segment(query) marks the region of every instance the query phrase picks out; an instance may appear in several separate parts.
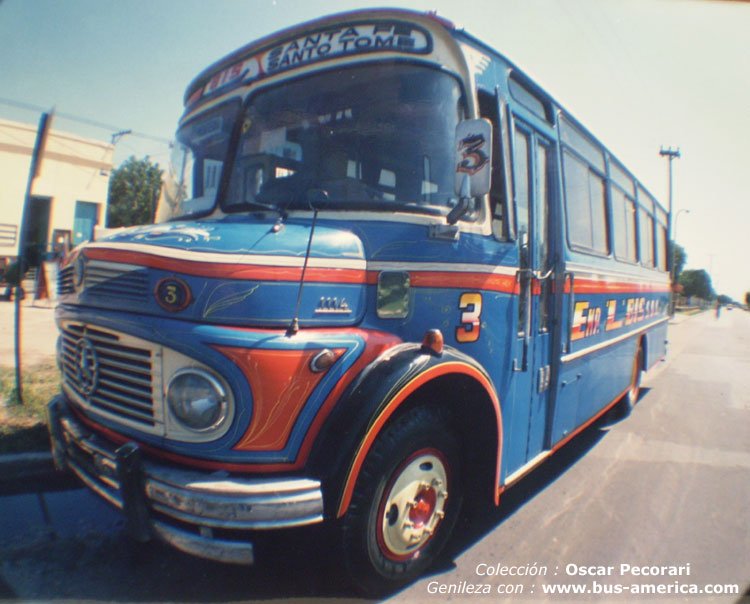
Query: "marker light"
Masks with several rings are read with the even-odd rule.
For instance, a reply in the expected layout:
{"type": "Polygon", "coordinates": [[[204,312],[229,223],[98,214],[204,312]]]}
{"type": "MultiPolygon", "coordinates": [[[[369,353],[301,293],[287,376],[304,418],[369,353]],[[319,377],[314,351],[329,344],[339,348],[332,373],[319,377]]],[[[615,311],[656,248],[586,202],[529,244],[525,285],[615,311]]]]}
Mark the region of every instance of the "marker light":
{"type": "Polygon", "coordinates": [[[337,358],[335,353],[329,349],[324,349],[310,360],[310,368],[312,372],[319,373],[323,372],[330,368],[335,362],[337,358]]]}
{"type": "Polygon", "coordinates": [[[438,356],[442,354],[444,347],[444,339],[440,329],[431,329],[426,332],[425,333],[422,344],[422,348],[426,351],[429,351],[438,356]]]}

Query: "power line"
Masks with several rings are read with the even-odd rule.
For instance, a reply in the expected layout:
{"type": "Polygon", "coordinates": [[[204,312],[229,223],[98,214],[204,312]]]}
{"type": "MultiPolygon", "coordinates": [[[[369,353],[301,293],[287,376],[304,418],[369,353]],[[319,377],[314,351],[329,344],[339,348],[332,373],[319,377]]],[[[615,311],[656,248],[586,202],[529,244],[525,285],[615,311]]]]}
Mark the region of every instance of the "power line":
{"type": "MultiPolygon", "coordinates": [[[[171,140],[148,134],[125,129],[120,126],[105,123],[80,116],[55,111],[56,118],[67,120],[116,133],[128,130],[128,135],[165,144],[171,144],[171,140]]],[[[46,112],[50,109],[33,104],[0,97],[0,104],[40,113],[46,112]]]]}

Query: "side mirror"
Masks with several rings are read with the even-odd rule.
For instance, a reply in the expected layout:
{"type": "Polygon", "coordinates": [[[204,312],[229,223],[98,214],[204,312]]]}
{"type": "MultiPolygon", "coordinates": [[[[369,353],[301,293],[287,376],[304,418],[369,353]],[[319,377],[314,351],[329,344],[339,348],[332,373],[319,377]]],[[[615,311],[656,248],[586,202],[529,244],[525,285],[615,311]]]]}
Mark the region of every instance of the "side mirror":
{"type": "Polygon", "coordinates": [[[492,149],[492,126],[490,121],[486,119],[469,119],[461,122],[457,125],[455,133],[455,192],[459,197],[464,196],[467,188],[465,182],[467,176],[469,181],[469,194],[472,198],[489,194],[491,183],[492,149]]]}

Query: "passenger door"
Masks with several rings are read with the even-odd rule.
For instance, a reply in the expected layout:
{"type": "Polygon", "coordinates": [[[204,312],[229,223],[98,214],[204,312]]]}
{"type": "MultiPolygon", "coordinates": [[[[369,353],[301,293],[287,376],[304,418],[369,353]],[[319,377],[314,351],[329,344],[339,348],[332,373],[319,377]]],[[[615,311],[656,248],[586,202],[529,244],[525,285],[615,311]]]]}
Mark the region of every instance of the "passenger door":
{"type": "Polygon", "coordinates": [[[513,367],[516,380],[515,395],[529,403],[527,421],[525,462],[532,460],[545,449],[549,405],[551,373],[553,287],[554,275],[554,256],[550,240],[551,174],[554,168],[552,144],[541,134],[522,122],[516,121],[514,125],[514,176],[519,248],[519,268],[517,280],[518,306],[516,356],[513,367]]]}

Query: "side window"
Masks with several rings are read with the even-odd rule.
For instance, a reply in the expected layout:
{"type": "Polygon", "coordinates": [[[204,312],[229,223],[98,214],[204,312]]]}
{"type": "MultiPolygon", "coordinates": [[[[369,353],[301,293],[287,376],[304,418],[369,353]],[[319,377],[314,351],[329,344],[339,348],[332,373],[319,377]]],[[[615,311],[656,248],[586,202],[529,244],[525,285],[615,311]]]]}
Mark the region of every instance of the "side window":
{"type": "Polygon", "coordinates": [[[668,257],[669,247],[667,223],[668,225],[668,214],[662,209],[657,207],[656,214],[656,261],[658,269],[664,272],[668,272],[671,262],[668,257]]]}
{"type": "Polygon", "coordinates": [[[667,272],[669,267],[669,260],[667,256],[667,250],[669,249],[668,242],[667,229],[665,225],[659,223],[657,230],[657,247],[658,269],[664,272],[667,272]]]}
{"type": "Polygon", "coordinates": [[[655,222],[653,213],[656,207],[655,201],[647,191],[640,186],[637,187],[638,199],[638,225],[639,255],[640,261],[643,266],[651,268],[656,265],[655,248],[655,222]]]}
{"type": "Polygon", "coordinates": [[[635,202],[619,188],[613,185],[612,188],[612,196],[614,239],[614,252],[617,259],[633,263],[637,262],[636,233],[635,202]]]}
{"type": "Polygon", "coordinates": [[[645,266],[650,267],[654,267],[654,222],[653,218],[644,208],[640,207],[638,219],[639,225],[639,243],[641,263],[645,266]]]}
{"type": "Polygon", "coordinates": [[[524,230],[528,233],[529,199],[530,195],[529,168],[530,164],[529,153],[530,143],[528,133],[516,129],[515,136],[514,176],[516,203],[518,214],[519,231],[524,230]]]}
{"type": "Polygon", "coordinates": [[[548,103],[543,100],[526,85],[518,80],[515,74],[509,78],[508,84],[510,93],[513,98],[539,118],[550,123],[552,122],[551,116],[552,112],[548,103]]]}
{"type": "MultiPolygon", "coordinates": [[[[514,187],[518,227],[518,235],[522,251],[521,268],[529,268],[529,255],[530,193],[531,189],[530,174],[531,161],[530,154],[530,136],[526,132],[516,129],[514,136],[514,187]],[[525,248],[525,258],[523,252],[525,248]]],[[[528,305],[524,303],[519,303],[518,319],[518,335],[528,333],[530,318],[528,312],[528,305]]],[[[529,280],[521,279],[520,284],[519,300],[526,300],[528,296],[529,280]]]]}
{"type": "Polygon", "coordinates": [[[508,235],[506,224],[507,208],[505,196],[505,190],[501,131],[500,126],[500,117],[498,107],[498,100],[494,94],[479,90],[478,95],[480,117],[488,119],[492,123],[493,133],[492,176],[490,194],[490,205],[492,217],[492,224],[493,234],[500,239],[506,239],[508,235]]]}
{"type": "MultiPolygon", "coordinates": [[[[536,244],[536,267],[544,274],[551,267],[550,256],[549,228],[550,220],[550,186],[551,150],[547,143],[537,140],[536,151],[536,164],[537,196],[535,226],[536,232],[535,238],[536,244]]],[[[542,279],[539,285],[539,332],[545,332],[549,330],[551,313],[551,290],[552,282],[548,279],[542,279]]]]}
{"type": "Polygon", "coordinates": [[[604,254],[610,253],[607,231],[606,202],[606,194],[604,178],[583,161],[566,150],[563,161],[568,238],[571,246],[604,254]]]}

